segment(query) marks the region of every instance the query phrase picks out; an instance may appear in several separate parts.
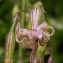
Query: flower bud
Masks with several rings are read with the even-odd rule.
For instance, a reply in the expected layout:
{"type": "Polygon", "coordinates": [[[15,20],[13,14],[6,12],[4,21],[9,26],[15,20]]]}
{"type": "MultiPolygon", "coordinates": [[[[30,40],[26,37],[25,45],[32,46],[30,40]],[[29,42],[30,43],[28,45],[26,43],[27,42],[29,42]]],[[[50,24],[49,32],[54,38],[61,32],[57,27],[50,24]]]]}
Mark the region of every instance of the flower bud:
{"type": "Polygon", "coordinates": [[[5,63],[12,63],[13,53],[14,53],[15,43],[15,36],[13,31],[10,31],[7,38],[6,43],[6,54],[5,59],[5,63]]]}

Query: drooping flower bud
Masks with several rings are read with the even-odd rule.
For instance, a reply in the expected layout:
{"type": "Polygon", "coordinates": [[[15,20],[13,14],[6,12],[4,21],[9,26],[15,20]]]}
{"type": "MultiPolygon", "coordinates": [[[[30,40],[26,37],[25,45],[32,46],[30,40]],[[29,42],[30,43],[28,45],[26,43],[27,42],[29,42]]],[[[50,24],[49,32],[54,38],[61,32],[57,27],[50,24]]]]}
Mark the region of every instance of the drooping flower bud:
{"type": "Polygon", "coordinates": [[[15,45],[15,29],[17,21],[17,14],[13,19],[13,24],[9,33],[7,37],[6,43],[6,47],[5,58],[5,63],[13,63],[13,57],[15,45]]]}
{"type": "Polygon", "coordinates": [[[13,32],[11,31],[10,31],[7,38],[6,43],[6,54],[5,59],[5,63],[12,63],[14,61],[12,60],[14,51],[15,45],[15,36],[13,32]]]}

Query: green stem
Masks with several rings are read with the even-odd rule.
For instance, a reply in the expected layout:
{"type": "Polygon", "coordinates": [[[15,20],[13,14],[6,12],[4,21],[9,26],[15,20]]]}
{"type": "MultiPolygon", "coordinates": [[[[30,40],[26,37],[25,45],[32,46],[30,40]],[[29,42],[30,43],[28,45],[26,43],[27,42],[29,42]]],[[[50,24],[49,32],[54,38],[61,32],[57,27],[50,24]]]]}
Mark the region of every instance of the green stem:
{"type": "Polygon", "coordinates": [[[14,31],[15,33],[15,29],[17,22],[17,16],[13,17],[15,18],[13,21],[12,28],[11,26],[11,31],[14,31]]]}
{"type": "Polygon", "coordinates": [[[19,45],[19,56],[18,63],[22,63],[22,47],[20,43],[19,45]]]}
{"type": "MultiPolygon", "coordinates": [[[[22,54],[23,50],[22,51],[22,46],[23,45],[19,44],[19,63],[22,63],[22,56],[23,58],[22,54]]],[[[24,12],[22,12],[21,17],[21,24],[23,28],[24,26],[24,12]]],[[[22,0],[22,9],[21,10],[25,9],[25,6],[26,0],[22,0]]]]}
{"type": "MultiPolygon", "coordinates": [[[[22,12],[21,17],[22,23],[21,21],[23,28],[24,26],[24,18],[25,12],[22,12]]],[[[25,7],[26,0],[22,0],[22,10],[26,8],[25,7]]]]}

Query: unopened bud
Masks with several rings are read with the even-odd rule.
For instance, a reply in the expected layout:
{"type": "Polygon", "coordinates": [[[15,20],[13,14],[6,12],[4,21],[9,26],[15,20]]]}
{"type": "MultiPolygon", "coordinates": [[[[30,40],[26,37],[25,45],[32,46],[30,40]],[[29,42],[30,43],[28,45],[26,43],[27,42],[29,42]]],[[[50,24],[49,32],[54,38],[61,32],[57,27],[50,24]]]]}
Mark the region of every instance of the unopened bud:
{"type": "Polygon", "coordinates": [[[6,62],[10,63],[13,61],[9,60],[13,58],[14,49],[15,45],[15,37],[13,31],[10,31],[7,38],[6,43],[6,51],[5,62],[8,63],[6,62]],[[9,62],[9,61],[10,61],[11,62],[9,62]]]}

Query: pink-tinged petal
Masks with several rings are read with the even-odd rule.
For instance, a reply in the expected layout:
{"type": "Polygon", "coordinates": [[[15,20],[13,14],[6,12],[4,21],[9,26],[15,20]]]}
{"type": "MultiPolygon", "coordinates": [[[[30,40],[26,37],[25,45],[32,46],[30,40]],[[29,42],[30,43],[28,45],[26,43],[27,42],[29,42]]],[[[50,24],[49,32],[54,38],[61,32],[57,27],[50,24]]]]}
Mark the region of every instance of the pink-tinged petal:
{"type": "Polygon", "coordinates": [[[30,62],[34,62],[36,58],[32,55],[30,57],[30,62]]]}
{"type": "Polygon", "coordinates": [[[53,63],[53,57],[51,55],[48,60],[48,63],[53,63]]]}
{"type": "Polygon", "coordinates": [[[41,30],[35,30],[33,29],[29,31],[31,32],[27,34],[31,34],[29,35],[29,39],[36,39],[34,40],[39,39],[43,38],[42,37],[42,33],[41,30]]]}
{"type": "Polygon", "coordinates": [[[41,39],[42,38],[42,34],[40,34],[37,36],[41,39]]]}
{"type": "Polygon", "coordinates": [[[49,28],[49,26],[44,20],[43,23],[37,27],[37,30],[41,30],[40,29],[43,31],[47,31],[49,28]]]}
{"type": "Polygon", "coordinates": [[[50,39],[50,37],[46,35],[45,34],[44,32],[42,38],[43,39],[39,39],[39,42],[41,46],[47,44],[48,44],[48,42],[50,39]]]}
{"type": "Polygon", "coordinates": [[[32,29],[31,29],[29,34],[28,32],[29,38],[30,39],[36,39],[34,40],[38,39],[41,39],[42,37],[42,32],[41,32],[37,30],[32,29]]]}
{"type": "Polygon", "coordinates": [[[41,18],[42,14],[41,11],[42,13],[42,7],[41,9],[42,3],[41,2],[37,2],[34,6],[32,10],[31,11],[31,19],[32,29],[36,29],[39,24],[40,20],[41,22],[42,16],[41,18]]]}
{"type": "Polygon", "coordinates": [[[26,29],[20,29],[17,34],[19,38],[20,37],[29,37],[29,35],[30,31],[26,29]]]}
{"type": "Polygon", "coordinates": [[[37,23],[34,22],[32,25],[32,29],[36,29],[37,27],[37,23]]]}
{"type": "Polygon", "coordinates": [[[42,34],[41,30],[38,30],[38,38],[41,39],[42,39],[42,34]]]}
{"type": "Polygon", "coordinates": [[[32,30],[32,34],[33,38],[37,39],[38,38],[38,34],[37,30],[32,30]]]}
{"type": "Polygon", "coordinates": [[[31,14],[31,18],[32,22],[31,20],[32,28],[32,29],[36,29],[38,25],[37,20],[38,22],[38,13],[36,8],[34,8],[33,10],[32,8],[31,14]]]}

